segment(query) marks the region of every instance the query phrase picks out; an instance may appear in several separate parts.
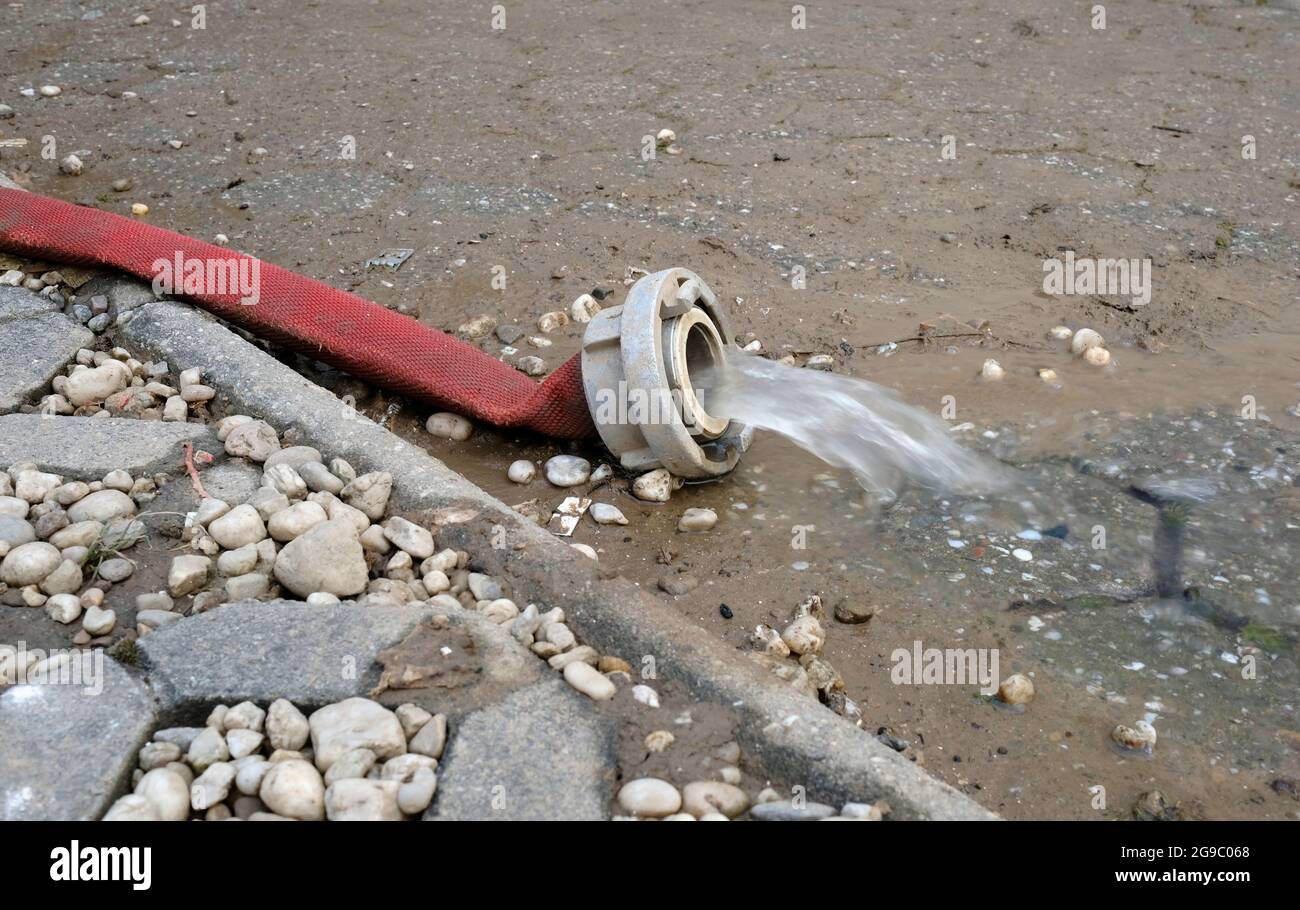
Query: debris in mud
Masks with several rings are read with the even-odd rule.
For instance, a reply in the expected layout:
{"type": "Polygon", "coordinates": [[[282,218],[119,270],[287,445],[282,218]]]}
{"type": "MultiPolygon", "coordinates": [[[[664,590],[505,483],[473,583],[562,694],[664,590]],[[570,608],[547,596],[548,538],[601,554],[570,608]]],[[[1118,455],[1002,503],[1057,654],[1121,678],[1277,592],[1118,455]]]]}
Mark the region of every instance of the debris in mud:
{"type": "Polygon", "coordinates": [[[1121,724],[1116,726],[1111,733],[1111,739],[1117,746],[1136,754],[1151,755],[1157,740],[1157,733],[1153,726],[1147,721],[1138,721],[1131,726],[1121,724]]]}
{"type": "Polygon", "coordinates": [[[862,603],[844,598],[839,601],[834,608],[833,615],[836,620],[841,623],[851,625],[866,623],[876,615],[877,609],[876,605],[862,603]]]}
{"type": "Polygon", "coordinates": [[[592,499],[569,496],[565,498],[552,514],[550,522],[550,528],[557,536],[566,537],[572,536],[582,516],[592,505],[592,499]]]}
{"type": "Polygon", "coordinates": [[[394,271],[399,270],[402,266],[414,253],[413,249],[402,248],[385,250],[379,255],[365,260],[363,267],[367,270],[375,268],[382,268],[394,271]]]}
{"type": "Polygon", "coordinates": [[[680,478],[676,478],[665,469],[658,468],[637,477],[632,486],[632,491],[635,496],[643,501],[660,503],[668,502],[673,491],[681,486],[682,482],[680,478]]]}
{"type": "Polygon", "coordinates": [[[470,683],[483,670],[474,640],[462,631],[436,627],[435,621],[427,620],[422,622],[397,645],[380,652],[376,659],[383,669],[378,684],[370,693],[372,699],[391,689],[399,690],[432,688],[453,689],[470,683]]]}
{"type": "Polygon", "coordinates": [[[1177,805],[1170,804],[1159,790],[1152,790],[1139,796],[1133,807],[1133,815],[1136,820],[1143,821],[1178,821],[1183,820],[1183,813],[1177,805]]]}
{"type": "Polygon", "coordinates": [[[670,595],[678,596],[688,593],[699,586],[699,579],[692,575],[683,573],[669,573],[660,577],[658,581],[659,588],[670,595]]]}

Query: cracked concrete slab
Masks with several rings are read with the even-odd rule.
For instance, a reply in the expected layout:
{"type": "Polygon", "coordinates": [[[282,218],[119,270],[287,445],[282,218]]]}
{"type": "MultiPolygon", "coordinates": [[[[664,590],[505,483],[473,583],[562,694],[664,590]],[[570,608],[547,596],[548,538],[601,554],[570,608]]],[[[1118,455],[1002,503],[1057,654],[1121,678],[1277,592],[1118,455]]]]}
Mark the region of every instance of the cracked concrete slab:
{"type": "Polygon", "coordinates": [[[564,682],[555,677],[512,694],[500,702],[470,715],[457,726],[439,770],[439,790],[424,820],[602,820],[608,817],[614,786],[613,736],[606,720],[564,682]]]}
{"type": "Polygon", "coordinates": [[[156,631],[138,640],[141,662],[151,684],[168,705],[234,703],[245,700],[265,702],[284,697],[302,706],[318,706],[367,693],[379,682],[380,670],[374,660],[380,651],[401,640],[429,610],[413,607],[359,609],[348,605],[309,606],[291,601],[258,602],[252,601],[219,607],[156,631]]]}
{"type": "Polygon", "coordinates": [[[156,702],[144,684],[119,664],[99,651],[92,652],[102,671],[97,687],[71,684],[27,684],[10,687],[0,697],[0,809],[1,820],[92,820],[100,817],[120,790],[129,784],[138,751],[157,721],[156,702]]]}
{"type": "Polygon", "coordinates": [[[25,289],[6,287],[0,289],[0,414],[6,414],[17,410],[47,386],[79,349],[93,343],[95,335],[71,318],[58,312],[54,304],[25,289]]]}
{"type": "Polygon", "coordinates": [[[427,622],[440,614],[450,620],[444,629],[429,633],[467,651],[468,679],[445,684],[439,680],[429,687],[392,688],[392,698],[402,701],[432,700],[441,713],[459,713],[495,699],[517,687],[535,682],[541,675],[541,662],[527,653],[502,630],[476,614],[461,610],[414,606],[359,608],[352,604],[311,606],[293,600],[232,602],[141,637],[138,645],[149,682],[171,708],[286,698],[301,706],[317,706],[359,695],[368,695],[382,681],[381,653],[402,643],[410,634],[428,631],[427,622]]]}
{"type": "Polygon", "coordinates": [[[133,420],[124,418],[49,417],[39,414],[11,414],[0,417],[0,466],[32,461],[42,470],[53,472],[71,479],[94,480],[117,468],[136,474],[148,474],[173,471],[181,466],[183,457],[182,444],[189,441],[197,448],[217,454],[224,451],[211,429],[201,424],[133,420]]]}

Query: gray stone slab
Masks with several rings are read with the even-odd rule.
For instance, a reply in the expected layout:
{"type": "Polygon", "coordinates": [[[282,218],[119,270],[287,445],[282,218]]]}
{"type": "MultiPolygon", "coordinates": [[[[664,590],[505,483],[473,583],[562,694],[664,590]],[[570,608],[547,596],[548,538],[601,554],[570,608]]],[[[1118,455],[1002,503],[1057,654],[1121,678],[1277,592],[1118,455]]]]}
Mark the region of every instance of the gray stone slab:
{"type": "Polygon", "coordinates": [[[264,703],[282,697],[302,706],[318,706],[369,692],[379,682],[380,670],[374,659],[380,651],[400,641],[429,610],[417,607],[363,608],[345,604],[311,608],[299,601],[231,603],[167,626],[139,639],[139,651],[151,685],[171,708],[214,702],[232,704],[246,699],[264,703]]]}
{"type": "Polygon", "coordinates": [[[5,285],[0,287],[0,323],[18,319],[25,319],[39,315],[57,312],[61,309],[54,301],[23,288],[5,285]]]}
{"type": "MultiPolygon", "coordinates": [[[[349,603],[317,607],[294,601],[230,603],[169,625],[139,639],[142,664],[153,687],[171,710],[248,700],[264,703],[284,697],[304,707],[317,706],[359,695],[368,695],[380,682],[381,668],[376,659],[380,652],[401,642],[421,620],[446,614],[455,628],[464,629],[475,642],[479,671],[460,693],[439,690],[434,707],[445,713],[462,713],[541,678],[543,664],[484,618],[464,610],[440,610],[424,606],[362,607],[349,603]]],[[[395,690],[403,701],[422,701],[427,689],[395,690]]]]}
{"type": "Polygon", "coordinates": [[[221,455],[225,449],[208,426],[121,418],[49,417],[39,414],[12,414],[0,417],[0,466],[34,461],[39,468],[74,479],[88,480],[101,478],[111,470],[122,469],[137,474],[177,471],[183,464],[183,442],[190,441],[198,449],[221,455]]]}
{"type": "Polygon", "coordinates": [[[613,733],[602,712],[554,675],[466,718],[453,728],[439,771],[439,787],[435,801],[425,815],[425,820],[597,820],[609,818],[614,785],[613,733]]]}
{"type": "Polygon", "coordinates": [[[0,301],[3,312],[22,313],[26,315],[0,321],[0,415],[13,412],[47,386],[79,349],[93,342],[94,334],[69,317],[57,312],[39,312],[42,298],[23,290],[29,299],[15,301],[12,293],[6,294],[0,301]]]}
{"type": "Polygon", "coordinates": [[[150,692],[136,677],[101,651],[91,652],[102,662],[99,691],[72,684],[27,684],[10,687],[0,698],[0,820],[92,820],[100,817],[118,794],[128,788],[139,748],[145,743],[157,721],[156,704],[150,692]]]}

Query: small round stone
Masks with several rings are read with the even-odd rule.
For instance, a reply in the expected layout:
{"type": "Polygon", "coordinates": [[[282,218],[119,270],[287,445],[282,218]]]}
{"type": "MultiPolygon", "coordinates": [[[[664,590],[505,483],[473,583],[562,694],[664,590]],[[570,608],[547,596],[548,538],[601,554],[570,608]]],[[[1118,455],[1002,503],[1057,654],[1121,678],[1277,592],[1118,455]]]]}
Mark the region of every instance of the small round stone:
{"type": "Polygon", "coordinates": [[[91,606],[85,612],[82,623],[83,629],[92,636],[97,637],[109,634],[116,625],[116,611],[103,609],[97,606],[91,606]]]}
{"type": "Polygon", "coordinates": [[[597,502],[591,505],[589,512],[593,520],[602,525],[612,524],[627,525],[628,520],[619,508],[611,504],[597,502]]]}
{"type": "Polygon", "coordinates": [[[473,425],[465,417],[449,412],[439,412],[430,416],[426,422],[426,429],[431,435],[456,441],[463,441],[469,438],[473,432],[473,425]]]}
{"type": "Polygon", "coordinates": [[[1090,328],[1082,328],[1075,333],[1071,341],[1071,352],[1077,356],[1083,356],[1086,351],[1092,348],[1104,346],[1105,342],[1103,336],[1090,328]]]}
{"type": "Polygon", "coordinates": [[[515,483],[524,484],[531,482],[536,477],[536,467],[531,461],[525,460],[517,460],[509,466],[507,474],[508,479],[515,483]]]}
{"type": "Polygon", "coordinates": [[[1099,367],[1103,367],[1109,364],[1111,360],[1111,355],[1109,351],[1102,347],[1093,347],[1086,350],[1083,355],[1084,361],[1090,365],[1099,367]]]}
{"type": "Polygon", "coordinates": [[[1153,726],[1147,721],[1138,721],[1133,726],[1117,725],[1111,733],[1111,737],[1114,742],[1124,748],[1142,752],[1149,752],[1153,750],[1157,740],[1157,733],[1153,726]]]}
{"type": "Polygon", "coordinates": [[[646,818],[662,818],[676,813],[682,805],[682,796],[671,783],[657,778],[641,778],[627,783],[620,790],[617,797],[620,807],[630,815],[646,818]]]}
{"type": "Polygon", "coordinates": [[[64,559],[58,548],[44,542],[34,541],[12,548],[0,564],[0,580],[14,587],[20,587],[37,584],[58,568],[64,559]]]}
{"type": "Polygon", "coordinates": [[[716,525],[718,518],[717,514],[713,509],[703,508],[688,508],[679,519],[677,529],[683,532],[700,532],[709,530],[716,525]]]}
{"type": "Polygon", "coordinates": [[[687,784],[683,791],[682,809],[700,819],[707,814],[717,812],[734,819],[750,806],[749,796],[737,786],[719,781],[698,781],[687,784]]]}
{"type": "Polygon", "coordinates": [[[614,683],[589,664],[581,661],[575,661],[565,665],[563,671],[564,679],[574,688],[596,701],[604,701],[613,698],[617,691],[614,683]]]}
{"type": "Polygon", "coordinates": [[[124,558],[113,558],[100,563],[98,570],[99,577],[111,582],[118,583],[126,580],[133,574],[135,567],[133,562],[124,558]]]}
{"type": "Polygon", "coordinates": [[[1012,705],[1020,705],[1029,703],[1035,697],[1035,688],[1031,679],[1023,674],[1013,674],[1001,682],[997,694],[1000,701],[1012,705]]]}
{"type": "Polygon", "coordinates": [[[258,795],[268,808],[280,815],[301,820],[321,820],[325,814],[325,787],[321,774],[311,763],[301,759],[290,759],[285,761],[273,762],[262,780],[258,795]]]}
{"type": "Polygon", "coordinates": [[[560,487],[570,487],[579,485],[588,481],[591,473],[591,464],[586,460],[577,456],[567,455],[559,455],[553,457],[546,462],[545,473],[547,480],[554,485],[560,487]]]}
{"type": "Polygon", "coordinates": [[[666,469],[660,468],[651,471],[638,477],[633,483],[632,491],[635,496],[643,501],[658,502],[668,502],[673,488],[673,477],[666,469]]]}

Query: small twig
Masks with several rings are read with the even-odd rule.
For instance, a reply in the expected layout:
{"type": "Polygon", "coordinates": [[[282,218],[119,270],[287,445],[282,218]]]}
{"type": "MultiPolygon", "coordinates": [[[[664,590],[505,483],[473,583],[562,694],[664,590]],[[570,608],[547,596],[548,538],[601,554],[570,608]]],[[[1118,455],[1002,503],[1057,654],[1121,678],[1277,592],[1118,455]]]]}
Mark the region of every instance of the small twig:
{"type": "Polygon", "coordinates": [[[185,466],[193,487],[195,491],[201,500],[209,497],[202,484],[197,470],[193,461],[193,445],[189,442],[183,443],[185,455],[185,466]]]}

